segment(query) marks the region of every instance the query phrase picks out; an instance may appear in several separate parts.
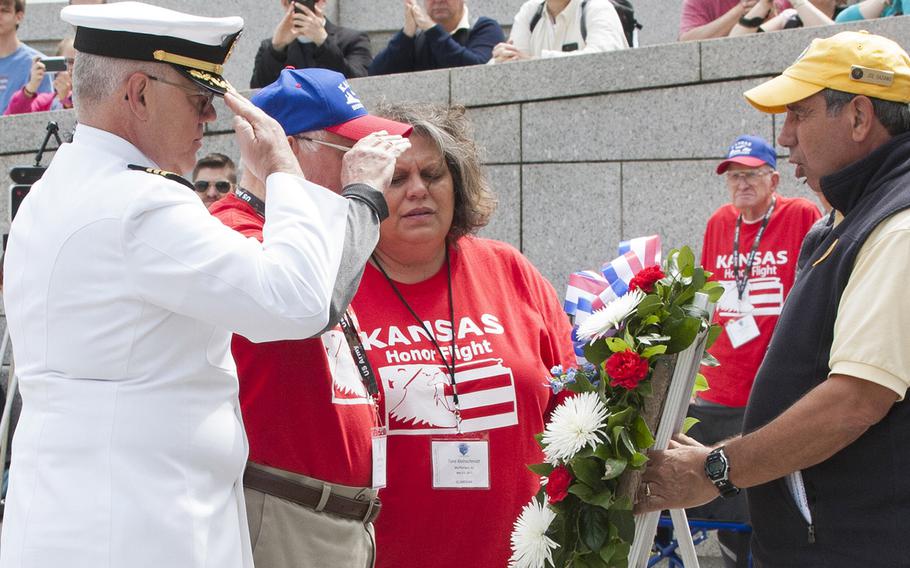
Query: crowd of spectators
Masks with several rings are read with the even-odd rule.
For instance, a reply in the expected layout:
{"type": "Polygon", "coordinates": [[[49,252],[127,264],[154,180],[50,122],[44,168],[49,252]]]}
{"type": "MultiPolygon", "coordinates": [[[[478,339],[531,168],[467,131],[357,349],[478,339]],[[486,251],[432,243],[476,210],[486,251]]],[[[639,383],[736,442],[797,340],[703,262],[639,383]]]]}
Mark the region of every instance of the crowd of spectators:
{"type": "MultiPolygon", "coordinates": [[[[514,16],[508,40],[499,22],[481,13],[472,13],[464,0],[402,0],[402,26],[375,55],[368,33],[335,24],[325,16],[327,0],[280,0],[280,15],[271,37],[263,39],[256,53],[249,86],[257,89],[274,82],[283,68],[328,68],[351,78],[602,52],[634,47],[633,31],[638,25],[627,2],[611,0],[526,0],[514,16]]],[[[684,41],[753,34],[807,26],[818,26],[904,14],[902,0],[683,0],[678,39],[684,41]]],[[[0,108],[4,115],[71,108],[69,71],[46,72],[41,61],[45,56],[18,40],[15,33],[25,13],[25,0],[0,0],[0,108]]],[[[64,39],[57,51],[71,63],[74,51],[64,39]]],[[[71,0],[69,4],[99,4],[107,0],[71,0]]]]}

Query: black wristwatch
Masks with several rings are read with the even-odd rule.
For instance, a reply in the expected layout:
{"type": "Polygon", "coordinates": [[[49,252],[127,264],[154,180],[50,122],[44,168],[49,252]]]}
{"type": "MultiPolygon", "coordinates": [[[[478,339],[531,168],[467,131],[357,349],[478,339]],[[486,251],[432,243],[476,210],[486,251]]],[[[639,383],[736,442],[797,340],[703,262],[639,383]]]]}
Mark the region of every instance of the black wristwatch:
{"type": "Polygon", "coordinates": [[[744,16],[740,18],[738,23],[742,26],[748,28],[756,28],[760,26],[764,22],[767,17],[767,15],[763,17],[756,17],[748,18],[744,16]]]}
{"type": "Polygon", "coordinates": [[[723,498],[729,498],[739,494],[740,488],[736,487],[729,479],[730,466],[729,461],[724,452],[724,447],[722,446],[710,452],[705,461],[704,468],[705,474],[715,485],[723,498]]]}

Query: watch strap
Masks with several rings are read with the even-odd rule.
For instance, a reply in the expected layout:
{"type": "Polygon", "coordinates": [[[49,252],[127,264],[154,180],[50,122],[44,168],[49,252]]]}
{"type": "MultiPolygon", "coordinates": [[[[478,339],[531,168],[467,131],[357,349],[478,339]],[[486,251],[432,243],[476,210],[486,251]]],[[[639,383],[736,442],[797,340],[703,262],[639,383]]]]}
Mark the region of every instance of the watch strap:
{"type": "Polygon", "coordinates": [[[725,498],[730,498],[740,493],[740,489],[729,480],[730,464],[722,446],[711,451],[705,461],[705,475],[712,481],[719,491],[721,496],[725,498]],[[719,471],[715,471],[715,463],[721,466],[719,471]]]}

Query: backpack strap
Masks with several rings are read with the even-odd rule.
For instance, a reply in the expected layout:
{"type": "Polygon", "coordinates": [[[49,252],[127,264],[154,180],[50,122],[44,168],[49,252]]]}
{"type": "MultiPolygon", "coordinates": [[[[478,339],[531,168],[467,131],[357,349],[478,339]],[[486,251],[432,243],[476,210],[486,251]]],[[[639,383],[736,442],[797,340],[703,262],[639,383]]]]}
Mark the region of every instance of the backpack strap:
{"type": "Polygon", "coordinates": [[[543,10],[545,9],[546,5],[546,0],[543,0],[537,9],[530,22],[530,32],[532,33],[539,22],[543,14],[543,10]]]}

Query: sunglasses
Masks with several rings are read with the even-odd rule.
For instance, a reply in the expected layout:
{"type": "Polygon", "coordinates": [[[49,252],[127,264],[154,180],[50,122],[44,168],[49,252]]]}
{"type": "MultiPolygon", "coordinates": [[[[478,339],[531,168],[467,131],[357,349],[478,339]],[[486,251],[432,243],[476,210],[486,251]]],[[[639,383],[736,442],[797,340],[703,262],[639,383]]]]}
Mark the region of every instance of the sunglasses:
{"type": "Polygon", "coordinates": [[[218,192],[223,194],[229,192],[232,186],[231,182],[227,181],[217,181],[213,182],[200,180],[194,183],[195,190],[200,193],[208,190],[209,186],[213,184],[215,188],[218,192]]]}

